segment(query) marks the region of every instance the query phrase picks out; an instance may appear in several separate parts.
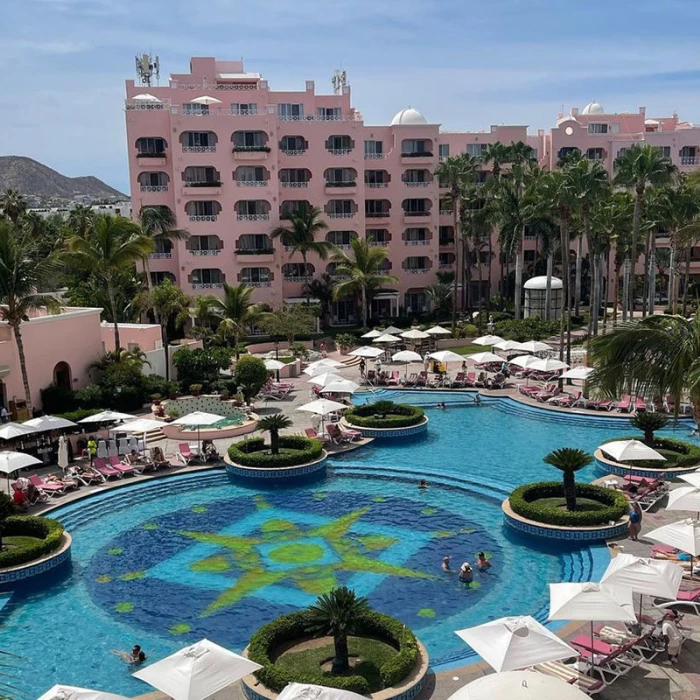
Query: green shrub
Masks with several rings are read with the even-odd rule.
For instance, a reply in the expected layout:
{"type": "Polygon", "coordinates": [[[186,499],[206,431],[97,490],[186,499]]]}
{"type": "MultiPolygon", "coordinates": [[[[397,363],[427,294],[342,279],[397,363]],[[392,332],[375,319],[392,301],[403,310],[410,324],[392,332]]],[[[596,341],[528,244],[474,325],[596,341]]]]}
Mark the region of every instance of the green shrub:
{"type": "Polygon", "coordinates": [[[233,377],[239,389],[243,394],[247,403],[258,394],[269,378],[269,372],[266,368],[264,362],[261,358],[250,355],[246,355],[237,360],[233,377]]]}
{"type": "Polygon", "coordinates": [[[83,409],[98,408],[104,405],[104,393],[101,387],[96,384],[89,384],[89,385],[75,393],[76,402],[79,407],[83,409]]]}
{"type": "MultiPolygon", "coordinates": [[[[282,616],[262,627],[252,636],[248,650],[249,658],[264,667],[254,674],[267,687],[279,693],[290,682],[308,683],[347,690],[364,695],[369,695],[369,688],[366,680],[359,676],[334,676],[321,671],[317,674],[296,674],[275,664],[276,658],[289,642],[301,642],[308,639],[306,610],[282,616]]],[[[372,612],[359,619],[357,626],[357,635],[380,640],[396,648],[399,652],[381,667],[380,672],[384,688],[399,684],[412,672],[418,658],[418,645],[416,637],[404,624],[392,617],[380,613],[372,612]]]]}
{"type": "Polygon", "coordinates": [[[286,435],[279,438],[281,452],[276,455],[268,454],[269,446],[265,444],[264,438],[258,437],[232,444],[228,449],[228,455],[232,462],[245,466],[260,468],[277,468],[288,467],[315,461],[321,457],[323,453],[322,443],[318,440],[300,436],[286,435]]]}
{"type": "Polygon", "coordinates": [[[54,382],[40,391],[41,399],[41,404],[45,413],[54,415],[60,413],[75,410],[78,406],[75,394],[72,389],[56,385],[54,382]]]}
{"type": "Polygon", "coordinates": [[[535,503],[539,500],[546,498],[564,497],[562,482],[536,482],[522,485],[511,493],[509,499],[511,509],[517,514],[529,520],[557,526],[582,527],[601,525],[619,519],[627,513],[629,506],[626,496],[616,490],[585,484],[576,484],[576,497],[598,501],[606,507],[593,511],[576,511],[572,512],[535,503]]]}
{"type": "Polygon", "coordinates": [[[358,427],[373,428],[397,428],[413,426],[421,422],[424,417],[424,411],[419,407],[406,404],[396,404],[390,401],[380,401],[354,407],[345,412],[344,417],[347,422],[358,427]]]}
{"type": "MultiPolygon", "coordinates": [[[[668,467],[673,469],[689,467],[700,465],[700,446],[673,438],[667,437],[654,436],[652,448],[658,450],[666,450],[672,452],[677,453],[678,457],[673,463],[669,463],[658,460],[626,462],[620,462],[633,467],[642,468],[663,469],[668,467]]],[[[621,440],[644,440],[644,436],[637,435],[612,438],[604,442],[621,440]]],[[[604,443],[601,446],[601,450],[605,452],[604,443]]]]}
{"type": "Polygon", "coordinates": [[[84,408],[71,411],[65,413],[55,414],[58,417],[64,418],[73,422],[77,422],[82,419],[100,412],[104,409],[101,408],[84,408]]]}
{"type": "Polygon", "coordinates": [[[51,553],[59,547],[63,533],[63,526],[57,521],[52,519],[34,516],[18,515],[8,517],[5,521],[3,536],[27,536],[37,538],[42,541],[0,552],[0,567],[13,567],[29,562],[51,553]]]}
{"type": "Polygon", "coordinates": [[[546,321],[536,317],[532,317],[527,319],[515,320],[506,320],[495,323],[495,334],[508,340],[514,340],[520,342],[533,339],[538,340],[546,339],[558,333],[560,329],[560,323],[557,321],[546,321]]]}

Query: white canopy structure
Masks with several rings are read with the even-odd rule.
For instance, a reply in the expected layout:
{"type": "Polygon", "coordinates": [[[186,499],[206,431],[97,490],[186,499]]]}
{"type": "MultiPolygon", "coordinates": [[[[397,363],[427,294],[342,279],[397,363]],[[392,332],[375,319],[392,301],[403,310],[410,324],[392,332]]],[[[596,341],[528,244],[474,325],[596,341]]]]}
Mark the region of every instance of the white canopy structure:
{"type": "Polygon", "coordinates": [[[504,339],[496,335],[489,334],[477,338],[472,341],[472,344],[482,346],[493,346],[498,343],[504,342],[504,339]]]}
{"type": "Polygon", "coordinates": [[[665,457],[655,450],[638,440],[626,440],[622,441],[613,441],[601,444],[600,449],[616,461],[665,461],[665,457]]]}
{"type": "Polygon", "coordinates": [[[530,667],[544,662],[564,659],[577,656],[577,652],[560,638],[530,616],[501,618],[478,626],[454,632],[463,640],[497,672],[516,670],[530,667]]]}
{"type": "Polygon", "coordinates": [[[540,359],[528,366],[532,369],[536,371],[548,372],[555,371],[562,369],[566,369],[570,366],[562,361],[555,358],[543,358],[545,359],[540,359]]]}
{"type": "Polygon", "coordinates": [[[693,556],[700,556],[700,522],[692,519],[686,519],[657,528],[646,534],[646,537],[656,542],[668,545],[693,556]]]}
{"type": "Polygon", "coordinates": [[[401,341],[400,337],[387,333],[373,339],[373,343],[387,344],[396,343],[401,341]]]}
{"type": "Polygon", "coordinates": [[[493,348],[498,350],[507,352],[521,350],[521,345],[517,341],[509,340],[504,340],[500,342],[493,345],[493,348]]]}
{"type": "Polygon", "coordinates": [[[451,331],[444,328],[438,325],[435,326],[425,331],[425,332],[432,336],[447,335],[452,335],[451,331]]]}
{"type": "Polygon", "coordinates": [[[341,378],[327,384],[321,389],[321,393],[352,394],[360,388],[360,385],[348,379],[341,378]]]}
{"type": "Polygon", "coordinates": [[[383,334],[383,331],[379,331],[379,330],[374,329],[362,335],[361,338],[368,339],[373,339],[379,337],[383,334]]]}
{"type": "Polygon", "coordinates": [[[531,355],[522,355],[509,360],[509,363],[522,368],[530,368],[534,363],[540,361],[531,355]]]}
{"type": "Polygon", "coordinates": [[[531,353],[542,352],[553,349],[549,345],[543,342],[534,340],[531,340],[520,343],[519,342],[520,350],[531,353]]]}
{"type": "Polygon", "coordinates": [[[77,421],[81,424],[92,423],[102,423],[131,420],[135,417],[132,415],[110,410],[106,410],[90,416],[77,421]]]}
{"type": "Polygon", "coordinates": [[[465,359],[476,364],[493,363],[502,363],[504,359],[492,352],[482,352],[480,353],[475,353],[464,357],[463,359],[465,359]]]}
{"type": "Polygon", "coordinates": [[[431,337],[427,332],[422,331],[418,329],[411,329],[411,330],[401,333],[399,337],[409,340],[422,340],[427,339],[431,337]]]}
{"type": "Polygon", "coordinates": [[[572,583],[549,583],[550,593],[550,620],[624,621],[634,622],[636,619],[632,605],[632,593],[629,589],[603,585],[594,582],[572,583]]]}
{"type": "Polygon", "coordinates": [[[466,358],[454,352],[449,350],[443,350],[432,353],[428,353],[428,357],[433,359],[443,364],[451,362],[463,362],[466,358]]]}
{"type": "Polygon", "coordinates": [[[473,681],[451,695],[447,700],[498,700],[502,699],[513,700],[587,700],[589,696],[577,687],[557,678],[532,671],[513,671],[483,676],[473,681]]]}
{"type": "Polygon", "coordinates": [[[129,700],[124,696],[96,690],[92,690],[79,687],[64,685],[55,685],[40,696],[37,700],[129,700]]]}
{"type": "Polygon", "coordinates": [[[14,439],[38,432],[37,430],[25,424],[10,422],[0,426],[0,440],[14,440],[14,439]]]}
{"type": "Polygon", "coordinates": [[[277,697],[277,700],[367,700],[365,697],[350,691],[309,684],[293,683],[289,683],[277,697]]]}
{"type": "Polygon", "coordinates": [[[399,335],[404,332],[403,330],[393,326],[390,326],[385,329],[384,329],[383,333],[388,334],[399,335]]]}
{"type": "Polygon", "coordinates": [[[161,103],[161,100],[155,96],[149,93],[141,93],[130,98],[134,101],[146,102],[155,103],[161,103]]]}
{"type": "Polygon", "coordinates": [[[372,359],[384,354],[383,350],[379,348],[368,346],[363,346],[353,350],[348,353],[348,356],[369,358],[372,359]]]}
{"type": "Polygon", "coordinates": [[[174,700],[203,700],[262,667],[257,664],[206,639],[197,643],[180,650],[169,656],[134,673],[133,676],[142,680],[174,700]]]}
{"type": "Polygon", "coordinates": [[[69,428],[77,427],[77,424],[64,418],[47,415],[31,419],[22,424],[36,432],[42,432],[54,430],[63,430],[69,428]]]}

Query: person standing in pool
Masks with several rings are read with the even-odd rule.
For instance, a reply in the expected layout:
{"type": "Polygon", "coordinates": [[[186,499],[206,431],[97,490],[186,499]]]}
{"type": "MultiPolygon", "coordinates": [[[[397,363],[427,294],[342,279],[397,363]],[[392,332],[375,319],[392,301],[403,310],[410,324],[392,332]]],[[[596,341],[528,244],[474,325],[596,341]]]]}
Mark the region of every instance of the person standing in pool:
{"type": "Polygon", "coordinates": [[[484,572],[491,568],[491,562],[486,558],[485,553],[482,551],[477,554],[476,563],[477,568],[480,572],[484,572]]]}
{"type": "Polygon", "coordinates": [[[473,582],[473,571],[469,563],[465,561],[460,568],[459,575],[459,580],[461,583],[470,584],[473,582]]]}
{"type": "Polygon", "coordinates": [[[442,567],[443,571],[447,572],[451,572],[450,563],[450,556],[444,556],[442,560],[442,567]]]}

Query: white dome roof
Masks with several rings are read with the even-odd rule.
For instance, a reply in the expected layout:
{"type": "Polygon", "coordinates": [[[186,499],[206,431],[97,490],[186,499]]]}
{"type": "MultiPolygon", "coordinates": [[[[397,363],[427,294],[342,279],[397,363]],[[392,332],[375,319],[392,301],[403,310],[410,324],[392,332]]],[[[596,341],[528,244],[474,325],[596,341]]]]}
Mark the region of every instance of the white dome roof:
{"type": "Polygon", "coordinates": [[[418,111],[409,106],[406,108],[398,112],[393,118],[391,122],[391,126],[398,125],[426,125],[427,121],[423,115],[418,111]]]}
{"type": "Polygon", "coordinates": [[[604,109],[600,103],[593,101],[586,105],[583,109],[581,113],[584,115],[603,114],[605,113],[604,109]]]}
{"type": "MultiPolygon", "coordinates": [[[[524,289],[537,290],[546,290],[547,284],[547,276],[538,276],[532,278],[525,282],[524,289]]],[[[551,289],[563,289],[563,284],[562,280],[556,277],[551,277],[551,289]]]]}

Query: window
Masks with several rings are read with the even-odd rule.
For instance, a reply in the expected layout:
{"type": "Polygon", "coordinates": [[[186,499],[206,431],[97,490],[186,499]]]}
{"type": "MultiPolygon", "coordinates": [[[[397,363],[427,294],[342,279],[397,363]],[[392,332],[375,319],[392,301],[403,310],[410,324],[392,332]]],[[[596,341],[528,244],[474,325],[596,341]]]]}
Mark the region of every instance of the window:
{"type": "Polygon", "coordinates": [[[185,134],[184,145],[189,148],[207,148],[215,145],[214,135],[210,132],[186,132],[185,134]]]}
{"type": "Polygon", "coordinates": [[[346,300],[340,300],[332,302],[331,307],[331,312],[334,323],[341,325],[354,323],[355,319],[355,301],[351,299],[346,300]]]}
{"type": "Polygon", "coordinates": [[[199,236],[195,235],[190,237],[189,242],[191,251],[214,251],[220,249],[219,240],[217,236],[211,235],[203,235],[199,236]]]}
{"type": "Polygon", "coordinates": [[[590,160],[602,160],[604,157],[604,150],[601,148],[588,148],[586,154],[587,158],[590,160]]]}
{"type": "Polygon", "coordinates": [[[333,185],[355,185],[355,174],[353,170],[346,168],[330,168],[325,171],[325,175],[327,183],[333,185]]]}
{"type": "Polygon", "coordinates": [[[663,157],[670,158],[671,156],[671,147],[669,146],[660,146],[659,149],[660,150],[663,157]]]}
{"type": "Polygon", "coordinates": [[[170,256],[172,252],[172,248],[173,246],[171,241],[158,238],[154,239],[154,247],[153,254],[159,256],[170,256]]]}
{"type": "Polygon", "coordinates": [[[405,301],[405,308],[407,313],[421,313],[427,311],[426,296],[424,292],[407,292],[404,297],[405,301]]]}
{"type": "Polygon", "coordinates": [[[157,137],[142,137],[137,140],[137,147],[139,154],[160,155],[165,155],[166,144],[165,139],[157,137]]]}
{"type": "Polygon", "coordinates": [[[427,230],[424,228],[407,228],[404,233],[404,241],[408,242],[419,243],[424,242],[428,240],[427,230]]]}
{"type": "Polygon", "coordinates": [[[241,281],[247,284],[253,284],[269,283],[270,279],[270,270],[267,268],[243,268],[241,271],[241,281]]]}
{"type": "Polygon", "coordinates": [[[387,230],[383,229],[368,229],[366,232],[366,239],[370,244],[375,245],[386,245],[389,241],[389,234],[387,230]]]}
{"type": "Polygon", "coordinates": [[[237,115],[255,115],[258,113],[257,104],[255,103],[231,103],[231,113],[237,115]]]}
{"type": "Polygon", "coordinates": [[[263,251],[272,249],[272,245],[268,236],[264,234],[244,234],[239,237],[238,242],[238,250],[263,251]]]}
{"type": "Polygon", "coordinates": [[[389,209],[386,200],[365,200],[365,215],[371,217],[383,216],[388,215],[389,209]]]}
{"type": "Polygon", "coordinates": [[[534,263],[536,258],[536,251],[532,250],[525,250],[524,253],[524,262],[529,263],[534,263]]]}
{"type": "Polygon", "coordinates": [[[429,212],[426,200],[422,199],[408,199],[403,201],[403,205],[404,211],[408,214],[428,214],[429,212]]]}
{"type": "Polygon", "coordinates": [[[311,207],[310,202],[303,200],[286,200],[281,203],[280,210],[281,215],[299,215],[304,213],[310,211],[311,207]]]}
{"type": "Polygon", "coordinates": [[[217,216],[217,210],[216,203],[211,201],[197,201],[189,203],[189,216],[217,216]]]}
{"type": "Polygon", "coordinates": [[[404,262],[404,268],[408,270],[422,270],[427,268],[427,258],[423,257],[407,257],[404,262]]]}
{"type": "Polygon", "coordinates": [[[446,245],[450,244],[454,242],[454,230],[452,226],[439,226],[439,245],[446,245]]]}
{"type": "Polygon", "coordinates": [[[237,148],[259,148],[265,146],[265,136],[264,132],[256,131],[239,131],[234,133],[234,146],[237,148]]]}
{"type": "Polygon", "coordinates": [[[480,157],[486,152],[487,148],[487,144],[467,144],[466,151],[467,154],[473,157],[480,157]]]}
{"type": "Polygon", "coordinates": [[[336,107],[326,108],[321,107],[317,109],[317,118],[321,120],[327,120],[331,121],[336,120],[340,120],[342,117],[342,110],[340,107],[336,107]]]}
{"type": "Polygon", "coordinates": [[[282,169],[280,172],[280,181],[284,183],[308,183],[309,179],[309,172],[305,169],[282,169]]]}
{"type": "Polygon", "coordinates": [[[238,216],[256,216],[264,214],[264,202],[257,200],[245,200],[238,202],[238,216]]]}
{"type": "Polygon", "coordinates": [[[239,166],[236,171],[236,180],[240,182],[262,182],[266,181],[266,173],[265,168],[256,166],[239,166]]]}
{"type": "Polygon", "coordinates": [[[278,105],[278,117],[283,120],[288,120],[290,121],[303,119],[304,113],[304,109],[303,104],[293,103],[283,103],[278,105]]]}
{"type": "Polygon", "coordinates": [[[345,215],[353,213],[353,200],[331,200],[328,202],[327,209],[328,213],[338,215],[342,214],[345,215]]]}
{"type": "Polygon", "coordinates": [[[375,140],[365,140],[364,145],[364,152],[366,157],[377,156],[383,156],[383,142],[375,140]]]}
{"type": "Polygon", "coordinates": [[[174,275],[172,273],[164,271],[151,271],[151,280],[153,285],[156,286],[160,285],[165,279],[169,279],[173,284],[175,281],[174,275]]]}
{"type": "Polygon", "coordinates": [[[358,237],[354,231],[329,231],[326,237],[327,242],[340,246],[349,246],[352,239],[358,237]]]}
{"type": "Polygon", "coordinates": [[[388,175],[387,171],[381,170],[365,170],[365,184],[372,185],[380,185],[388,183],[388,175]]]}
{"type": "Polygon", "coordinates": [[[209,105],[203,104],[196,104],[188,103],[183,105],[183,113],[187,115],[204,115],[209,114],[209,105]]]}
{"type": "Polygon", "coordinates": [[[162,172],[144,172],[139,175],[139,182],[142,187],[167,187],[168,183],[168,177],[166,173],[162,172]]]}
{"type": "Polygon", "coordinates": [[[439,160],[443,160],[447,159],[450,155],[450,148],[449,144],[439,144],[439,160]]]}
{"type": "Polygon", "coordinates": [[[628,150],[628,148],[624,147],[622,148],[620,148],[618,152],[617,157],[622,157],[625,155],[628,150]]]}
{"type": "Polygon", "coordinates": [[[305,266],[304,263],[289,263],[283,266],[283,274],[286,281],[291,281],[296,280],[301,281],[305,280],[307,269],[309,274],[313,274],[313,270],[310,265],[305,266]]]}
{"type": "Polygon", "coordinates": [[[429,147],[429,142],[425,140],[415,139],[406,139],[402,141],[402,154],[413,155],[431,155],[429,147]]]}
{"type": "Polygon", "coordinates": [[[222,283],[221,272],[219,269],[194,269],[192,272],[191,279],[193,284],[207,284],[218,285],[222,283]]]}
{"type": "Polygon", "coordinates": [[[329,137],[326,142],[326,148],[330,151],[347,151],[351,149],[353,145],[350,136],[344,135],[335,135],[329,137]]]}
{"type": "Polygon", "coordinates": [[[588,134],[608,134],[608,123],[588,123],[588,134]]]}
{"type": "Polygon", "coordinates": [[[439,267],[443,268],[451,266],[454,262],[454,254],[450,253],[439,253],[439,267]]]}
{"type": "Polygon", "coordinates": [[[611,133],[616,134],[618,134],[620,130],[620,124],[618,123],[614,123],[610,125],[611,133]]]}
{"type": "Polygon", "coordinates": [[[304,138],[300,136],[283,136],[280,142],[280,149],[286,152],[292,151],[293,152],[303,152],[306,148],[306,144],[304,138]]]}
{"type": "Polygon", "coordinates": [[[186,183],[191,184],[214,183],[218,184],[219,180],[217,172],[214,167],[194,166],[188,166],[184,172],[184,179],[186,183]]]}
{"type": "Polygon", "coordinates": [[[405,173],[404,178],[404,182],[409,183],[426,183],[430,180],[429,176],[429,172],[423,169],[408,169],[405,173]]]}

